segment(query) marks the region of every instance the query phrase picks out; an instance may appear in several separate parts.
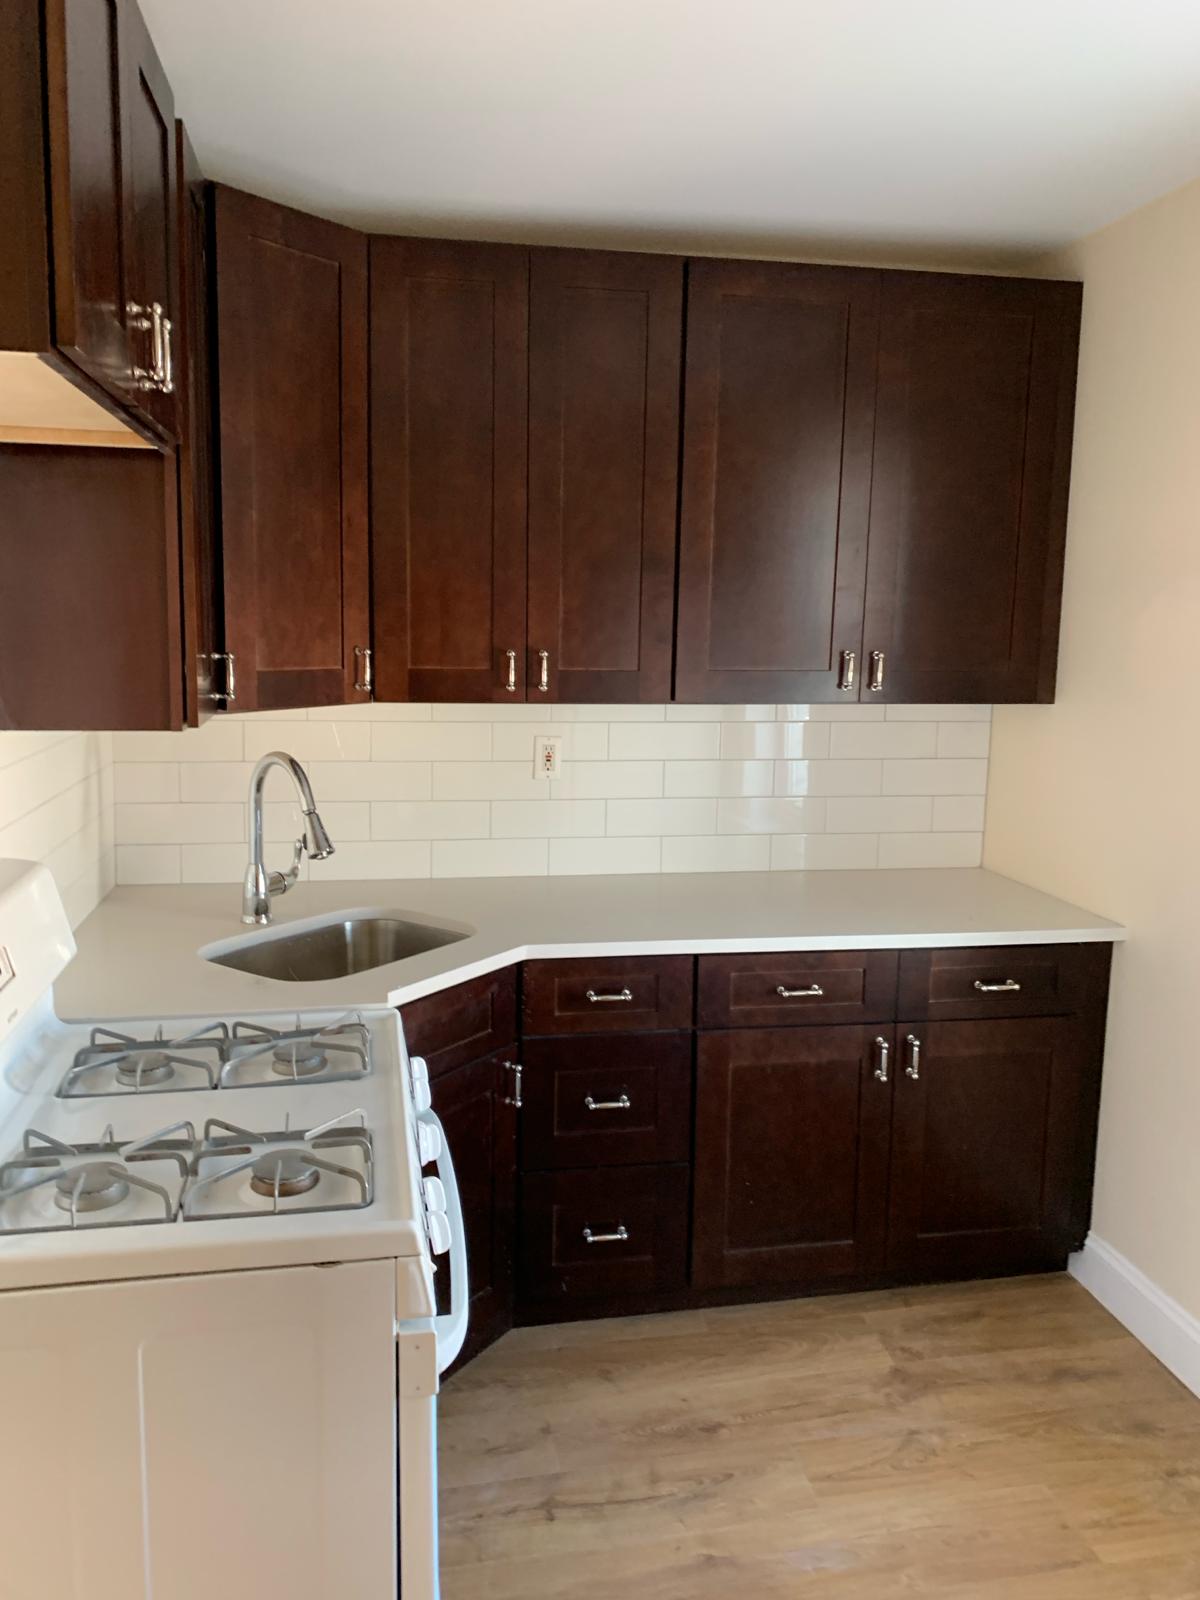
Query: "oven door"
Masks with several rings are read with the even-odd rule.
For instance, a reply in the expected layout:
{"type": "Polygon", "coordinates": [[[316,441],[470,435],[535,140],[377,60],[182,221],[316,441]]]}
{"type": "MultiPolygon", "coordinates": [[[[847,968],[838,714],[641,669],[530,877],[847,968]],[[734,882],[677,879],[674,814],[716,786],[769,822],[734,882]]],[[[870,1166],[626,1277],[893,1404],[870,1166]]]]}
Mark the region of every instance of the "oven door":
{"type": "Polygon", "coordinates": [[[364,1262],[0,1293],[0,1597],[9,1600],[260,1600],[269,1595],[318,1600],[341,1594],[360,1600],[396,1600],[396,1410],[383,1398],[395,1394],[395,1261],[364,1262]]]}
{"type": "Polygon", "coordinates": [[[456,1175],[445,1134],[434,1112],[423,1112],[420,1119],[436,1129],[437,1172],[445,1194],[444,1238],[448,1238],[451,1309],[446,1315],[397,1323],[400,1541],[401,1600],[439,1600],[437,1447],[436,1402],[440,1376],[460,1353],[467,1331],[469,1300],[465,1231],[456,1175]]]}

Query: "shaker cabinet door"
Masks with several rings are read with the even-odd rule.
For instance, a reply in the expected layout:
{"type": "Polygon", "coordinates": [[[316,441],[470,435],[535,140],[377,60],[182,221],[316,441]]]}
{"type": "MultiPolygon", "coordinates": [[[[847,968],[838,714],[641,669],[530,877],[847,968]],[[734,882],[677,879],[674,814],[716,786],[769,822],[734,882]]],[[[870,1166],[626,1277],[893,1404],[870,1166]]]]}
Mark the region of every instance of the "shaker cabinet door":
{"type": "Polygon", "coordinates": [[[689,264],[681,500],[680,582],[675,693],[678,700],[708,702],[830,701],[857,697],[871,463],[879,277],[875,271],[699,259],[689,264]]]}
{"type": "Polygon", "coordinates": [[[370,644],[367,502],[367,256],[363,234],[227,188],[216,190],[216,248],[221,511],[224,567],[225,649],[234,656],[235,692],[228,709],[251,711],[339,704],[369,698],[360,690],[361,650],[370,644]]]}
{"type": "Polygon", "coordinates": [[[1051,700],[1054,691],[1081,288],[1071,283],[899,272],[883,274],[878,392],[867,586],[863,699],[924,703],[1051,700]]]}
{"type": "Polygon", "coordinates": [[[1093,1149],[1099,1061],[1090,1062],[1085,1031],[1075,1017],[899,1024],[887,1252],[888,1269],[939,1275],[1063,1264],[1069,1250],[1078,1247],[1078,1197],[1081,1190],[1081,1164],[1093,1149]]]}
{"type": "Polygon", "coordinates": [[[674,600],[683,263],[677,258],[644,254],[545,249],[531,252],[530,349],[528,698],[584,702],[659,702],[670,697],[674,600]]]}
{"type": "Polygon", "coordinates": [[[528,251],[522,247],[397,238],[371,240],[372,538],[376,692],[380,700],[507,701],[525,696],[528,251]]]}
{"type": "Polygon", "coordinates": [[[856,1026],[737,1030],[699,1034],[693,1234],[693,1284],[703,1289],[784,1283],[800,1286],[867,1275],[882,1265],[886,1215],[888,1144],[892,1094],[892,1028],[856,1026]]]}

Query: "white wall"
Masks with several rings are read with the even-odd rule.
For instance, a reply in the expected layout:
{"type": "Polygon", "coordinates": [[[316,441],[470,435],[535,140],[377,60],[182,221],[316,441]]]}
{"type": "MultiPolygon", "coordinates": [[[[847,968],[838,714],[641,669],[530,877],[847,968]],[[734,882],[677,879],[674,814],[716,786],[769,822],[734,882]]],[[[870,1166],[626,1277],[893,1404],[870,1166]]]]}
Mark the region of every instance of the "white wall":
{"type": "MultiPolygon", "coordinates": [[[[241,881],[246,859],[246,797],[252,761],[271,748],[285,748],[306,764],[338,853],[311,875],[335,878],[979,865],[991,708],[982,707],[385,705],[214,719],[198,732],[114,735],[116,867],[119,882],[241,881]],[[533,777],[534,735],[555,732],[564,737],[564,774],[556,781],[533,777]]],[[[299,826],[286,778],[277,772],[269,778],[267,828],[280,863],[299,826]]]]}
{"type": "Polygon", "coordinates": [[[1085,239],[1050,264],[1052,275],[1084,278],[1083,325],[1058,695],[1051,707],[1002,707],[995,713],[984,864],[1127,923],[1132,937],[1115,959],[1093,1230],[1194,1316],[1200,1316],[1200,1057],[1197,1004],[1200,980],[1200,183],[1195,183],[1085,239]]]}
{"type": "Polygon", "coordinates": [[[73,926],[78,924],[112,887],[114,879],[112,772],[112,734],[0,732],[0,856],[39,860],[49,865],[55,877],[73,926]]]}

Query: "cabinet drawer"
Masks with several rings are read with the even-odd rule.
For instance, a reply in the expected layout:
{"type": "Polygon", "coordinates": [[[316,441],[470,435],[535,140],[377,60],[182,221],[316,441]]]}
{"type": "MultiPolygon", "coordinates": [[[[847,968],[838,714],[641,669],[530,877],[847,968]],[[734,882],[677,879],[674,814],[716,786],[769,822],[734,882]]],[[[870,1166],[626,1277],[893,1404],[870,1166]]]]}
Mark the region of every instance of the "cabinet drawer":
{"type": "Polygon", "coordinates": [[[586,1038],[528,1040],[523,1047],[523,1165],[535,1169],[688,1161],[690,1146],[691,1097],[691,1035],[650,1033],[586,1038]]]}
{"type": "Polygon", "coordinates": [[[520,1260],[520,1290],[527,1301],[580,1298],[679,1288],[685,1283],[689,1169],[685,1166],[654,1166],[591,1171],[530,1174],[523,1179],[520,1260]]]}
{"type": "Polygon", "coordinates": [[[401,1015],[409,1052],[425,1057],[432,1078],[512,1044],[517,1034],[515,968],[508,968],[463,983],[402,1006],[401,1015]]]}
{"type": "Polygon", "coordinates": [[[691,1027],[693,958],[689,956],[546,960],[528,962],[524,968],[523,1005],[524,1033],[532,1034],[594,1033],[691,1027]]]}
{"type": "Polygon", "coordinates": [[[897,953],[893,951],[827,951],[705,956],[699,959],[697,1019],[700,1027],[785,1026],[792,1024],[831,1024],[889,1020],[895,1015],[897,953]]]}
{"type": "Polygon", "coordinates": [[[899,1013],[905,1017],[953,1020],[1010,1016],[1065,1014],[1078,1009],[1084,1000],[1089,976],[1108,946],[1032,945],[902,951],[900,956],[899,1013]]]}

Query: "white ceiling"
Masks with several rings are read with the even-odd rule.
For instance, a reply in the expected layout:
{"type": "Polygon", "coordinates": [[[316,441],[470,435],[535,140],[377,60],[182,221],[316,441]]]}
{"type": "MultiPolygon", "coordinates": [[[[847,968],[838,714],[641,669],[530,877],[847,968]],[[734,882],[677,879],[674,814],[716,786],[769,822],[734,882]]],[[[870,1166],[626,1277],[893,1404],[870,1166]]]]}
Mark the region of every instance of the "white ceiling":
{"type": "Polygon", "coordinates": [[[1080,236],[1200,173],[1200,0],[676,0],[140,0],[207,174],[335,218],[390,230],[449,234],[919,260],[1012,260],[1080,236]]]}

